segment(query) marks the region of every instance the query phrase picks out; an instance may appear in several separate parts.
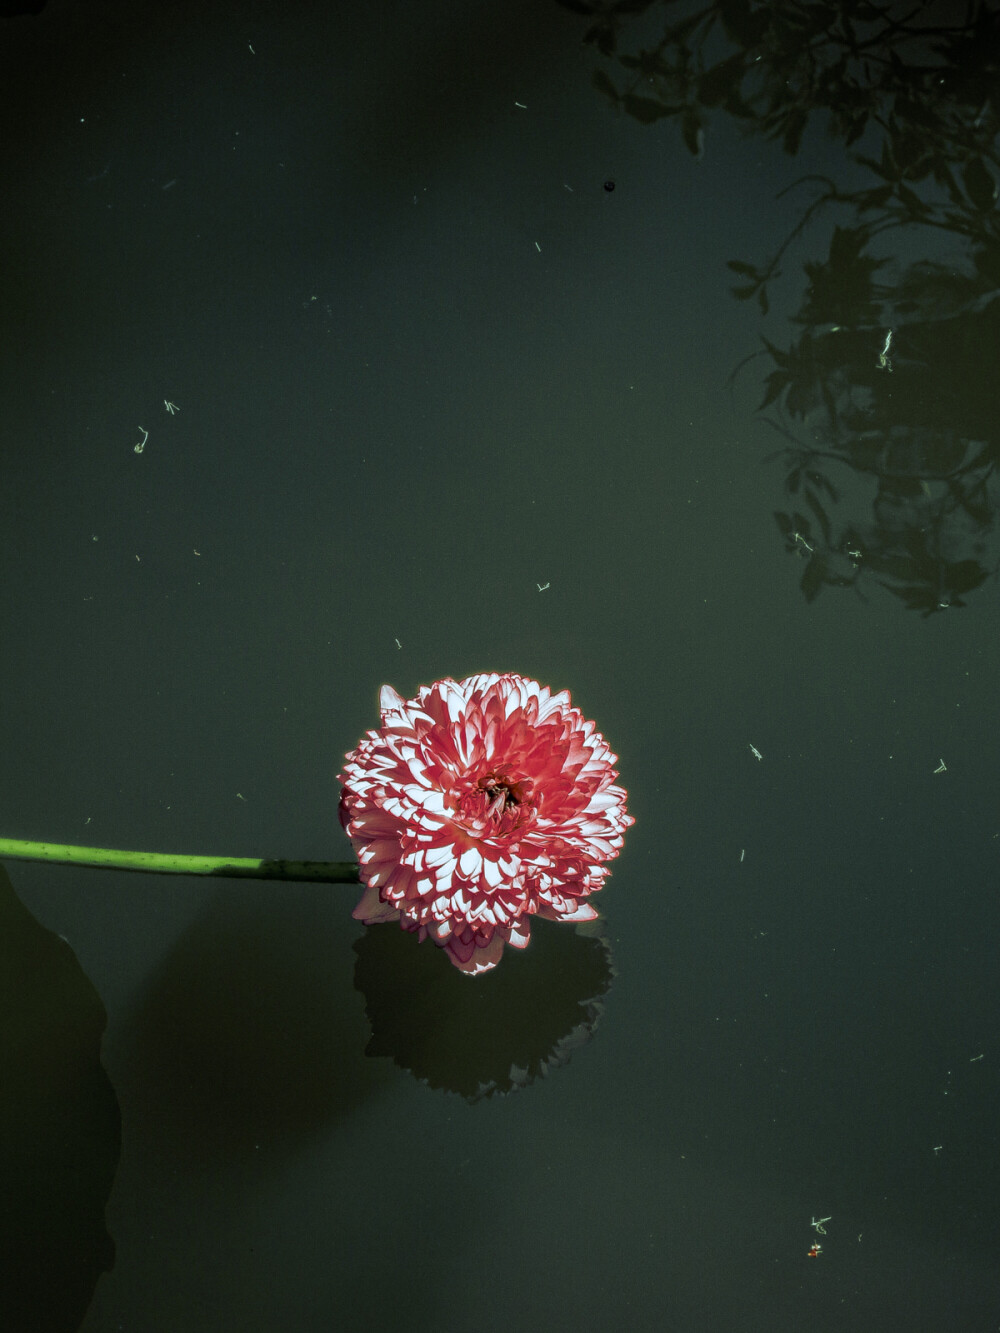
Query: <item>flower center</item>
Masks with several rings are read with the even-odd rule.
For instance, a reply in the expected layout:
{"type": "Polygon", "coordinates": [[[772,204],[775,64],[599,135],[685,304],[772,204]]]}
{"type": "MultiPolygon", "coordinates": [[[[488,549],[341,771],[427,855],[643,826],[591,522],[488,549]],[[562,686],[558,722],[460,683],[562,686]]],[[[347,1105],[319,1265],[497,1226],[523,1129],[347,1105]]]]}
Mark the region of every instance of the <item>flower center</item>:
{"type": "Polygon", "coordinates": [[[494,835],[511,833],[534,818],[534,808],[531,799],[533,784],[529,779],[514,780],[508,774],[493,772],[484,775],[468,788],[459,801],[459,808],[463,817],[471,823],[486,826],[483,831],[494,835]]]}

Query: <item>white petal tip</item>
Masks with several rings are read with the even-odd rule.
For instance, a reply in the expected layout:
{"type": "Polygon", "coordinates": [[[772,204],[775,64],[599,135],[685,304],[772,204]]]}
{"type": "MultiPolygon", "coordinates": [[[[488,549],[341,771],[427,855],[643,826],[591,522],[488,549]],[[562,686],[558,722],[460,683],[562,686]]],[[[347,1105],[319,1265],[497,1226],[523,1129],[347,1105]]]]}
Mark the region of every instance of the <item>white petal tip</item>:
{"type": "Polygon", "coordinates": [[[383,714],[390,711],[395,711],[400,709],[404,706],[405,702],[396,690],[390,684],[384,684],[380,690],[380,710],[383,714]]]}

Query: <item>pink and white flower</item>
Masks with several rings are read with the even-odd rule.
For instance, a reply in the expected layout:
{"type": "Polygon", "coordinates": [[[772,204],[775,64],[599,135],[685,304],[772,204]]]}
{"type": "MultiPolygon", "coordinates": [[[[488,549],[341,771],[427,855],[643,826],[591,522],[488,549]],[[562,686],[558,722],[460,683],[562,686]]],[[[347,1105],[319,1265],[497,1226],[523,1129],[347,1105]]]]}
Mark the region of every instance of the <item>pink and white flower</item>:
{"type": "Polygon", "coordinates": [[[566,692],[556,693],[520,675],[490,673],[421,687],[415,699],[405,700],[388,684],[380,691],[381,729],[370,732],[345,759],[339,817],[358,855],[365,892],[352,915],[367,923],[397,920],[422,940],[430,936],[462,971],[475,975],[496,966],[506,945],[527,946],[531,915],[578,923],[598,916],[586,899],[602,887],[609,872],[605,866],[622,848],[624,830],[635,821],[625,811],[626,790],[614,784],[617,760],[593,722],[585,720],[566,692]]]}

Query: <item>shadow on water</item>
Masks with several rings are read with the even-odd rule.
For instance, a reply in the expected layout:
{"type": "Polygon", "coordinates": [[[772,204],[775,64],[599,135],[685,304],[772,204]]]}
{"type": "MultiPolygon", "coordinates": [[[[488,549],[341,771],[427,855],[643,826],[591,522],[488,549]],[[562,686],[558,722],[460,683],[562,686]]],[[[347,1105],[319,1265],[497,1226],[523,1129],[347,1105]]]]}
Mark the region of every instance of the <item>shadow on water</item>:
{"type": "Polygon", "coordinates": [[[4,868],[0,865],[0,1326],[9,1333],[62,1333],[80,1326],[100,1275],[114,1266],[115,1247],[105,1224],[104,1212],[118,1164],[121,1142],[121,1124],[117,1098],[101,1062],[101,1042],[106,1023],[105,1008],[66,941],[40,925],[19,900],[4,868]]]}

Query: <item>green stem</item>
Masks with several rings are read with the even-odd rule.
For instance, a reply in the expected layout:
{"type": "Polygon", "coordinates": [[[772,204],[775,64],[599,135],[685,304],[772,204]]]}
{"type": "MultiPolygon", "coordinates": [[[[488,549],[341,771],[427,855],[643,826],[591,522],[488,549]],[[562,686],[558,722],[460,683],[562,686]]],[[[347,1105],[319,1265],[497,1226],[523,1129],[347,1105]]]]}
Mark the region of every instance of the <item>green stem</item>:
{"type": "Polygon", "coordinates": [[[150,873],[344,883],[359,883],[358,866],[353,862],[295,861],[153,853],[0,838],[0,859],[11,858],[150,873]]]}

